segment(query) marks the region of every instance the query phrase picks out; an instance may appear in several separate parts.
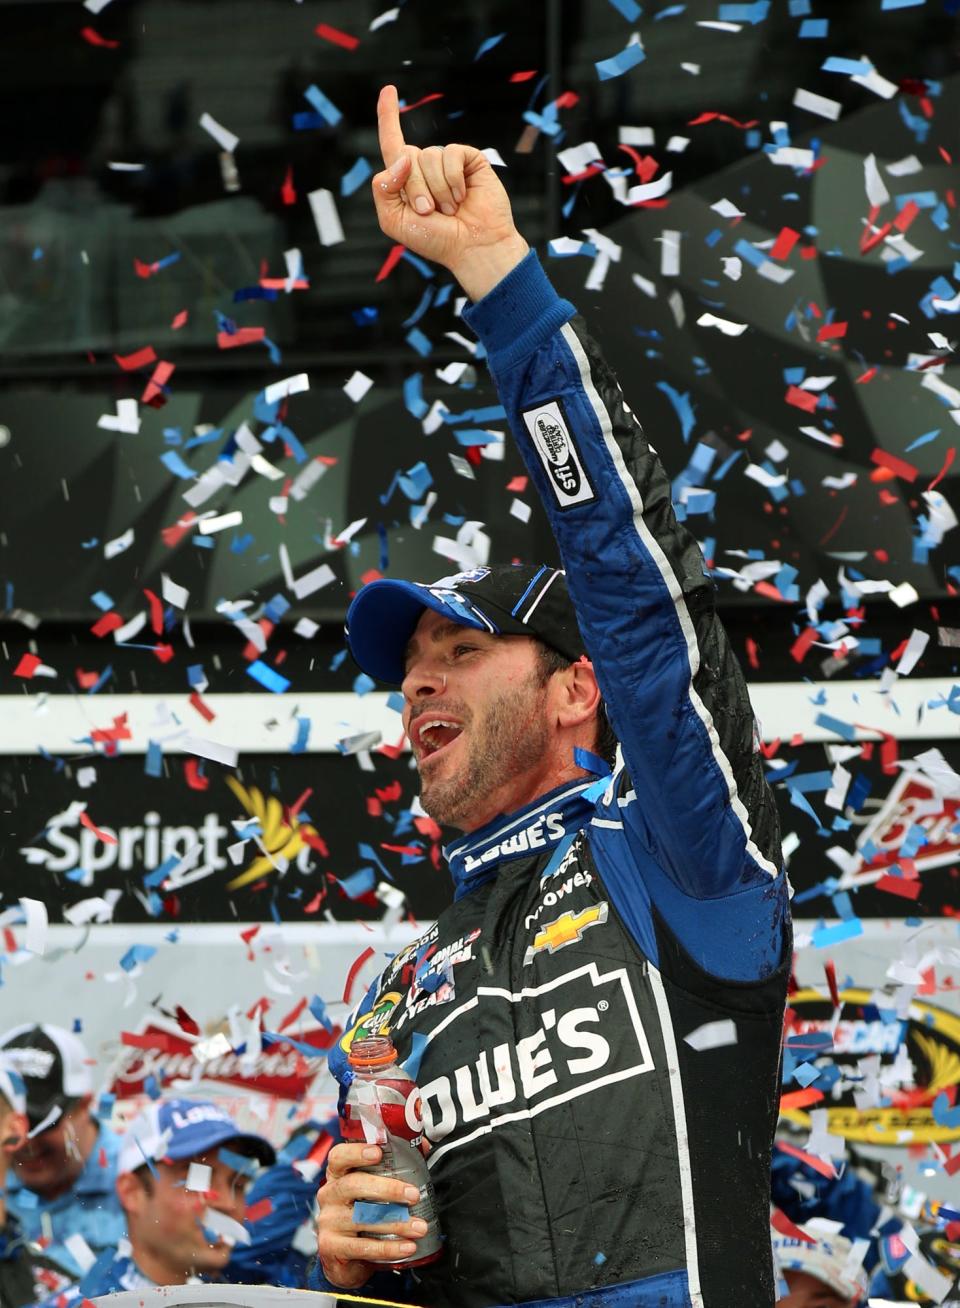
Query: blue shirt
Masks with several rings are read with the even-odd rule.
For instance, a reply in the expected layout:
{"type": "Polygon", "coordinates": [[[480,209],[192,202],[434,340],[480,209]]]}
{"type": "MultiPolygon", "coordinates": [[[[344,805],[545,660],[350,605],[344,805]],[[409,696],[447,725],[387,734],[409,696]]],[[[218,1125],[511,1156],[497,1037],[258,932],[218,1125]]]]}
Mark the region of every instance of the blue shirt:
{"type": "Polygon", "coordinates": [[[22,1185],[13,1168],[7,1178],[7,1202],[10,1212],[15,1216],[26,1239],[41,1244],[46,1254],[76,1276],[84,1273],[63,1242],[72,1235],[80,1234],[96,1255],[106,1248],[115,1249],[126,1229],[125,1216],[116,1193],[115,1184],[120,1137],[108,1127],[100,1122],[97,1139],[81,1173],[71,1190],[49,1201],[22,1185]]]}

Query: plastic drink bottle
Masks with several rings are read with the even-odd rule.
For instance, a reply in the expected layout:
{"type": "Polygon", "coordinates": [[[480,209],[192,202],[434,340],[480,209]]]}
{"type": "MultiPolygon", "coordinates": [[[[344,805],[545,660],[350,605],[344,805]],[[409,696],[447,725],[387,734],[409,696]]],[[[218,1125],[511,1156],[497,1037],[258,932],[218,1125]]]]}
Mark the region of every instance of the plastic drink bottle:
{"type": "MultiPolygon", "coordinates": [[[[421,1199],[409,1209],[411,1218],[418,1217],[427,1222],[427,1232],[416,1240],[418,1250],[410,1256],[384,1265],[395,1267],[414,1267],[435,1261],[442,1253],[442,1237],[437,1216],[434,1192],[423,1149],[422,1107],[419,1090],[414,1080],[398,1065],[395,1047],[388,1037],[378,1036],[354,1040],[347,1057],[354,1077],[347,1092],[341,1123],[344,1140],[379,1145],[382,1153],[381,1161],[365,1170],[402,1181],[418,1189],[421,1199]]],[[[398,1242],[408,1238],[389,1234],[379,1234],[374,1225],[363,1233],[369,1238],[398,1242]]]]}

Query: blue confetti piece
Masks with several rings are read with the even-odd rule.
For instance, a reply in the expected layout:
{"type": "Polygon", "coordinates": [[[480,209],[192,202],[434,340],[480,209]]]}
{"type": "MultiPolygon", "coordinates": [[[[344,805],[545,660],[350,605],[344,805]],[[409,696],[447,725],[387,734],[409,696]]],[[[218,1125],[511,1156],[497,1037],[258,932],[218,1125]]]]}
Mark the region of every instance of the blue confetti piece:
{"type": "Polygon", "coordinates": [[[333,1032],[335,1026],[327,1013],[325,1003],[319,995],[315,995],[308,1001],[308,1008],[313,1017],[329,1032],[333,1032]]]}
{"type": "Polygon", "coordinates": [[[939,1125],[950,1130],[960,1127],[960,1105],[951,1108],[947,1094],[942,1091],[935,1097],[932,1107],[933,1120],[939,1125]]]}
{"type": "Polygon", "coordinates": [[[195,480],[197,475],[184,461],[181,455],[176,450],[170,450],[160,455],[160,460],[174,476],[187,480],[195,480]]]}
{"type": "Polygon", "coordinates": [[[685,12],[686,8],[686,4],[676,4],[660,11],[654,15],[654,21],[659,21],[665,18],[678,16],[685,12]]]}
{"type": "Polygon", "coordinates": [[[432,352],[432,344],[430,341],[420,329],[415,327],[407,333],[406,338],[407,343],[422,357],[428,357],[432,352]]]}
{"type": "Polygon", "coordinates": [[[719,20],[728,22],[745,23],[752,25],[758,25],[767,19],[769,11],[769,0],[755,0],[755,3],[724,3],[719,6],[719,20]]]}
{"type": "Polygon", "coordinates": [[[144,874],[143,881],[146,888],[150,889],[160,886],[173,871],[181,859],[178,855],[172,855],[154,870],[144,874]]]}
{"type": "Polygon", "coordinates": [[[823,948],[832,946],[846,940],[852,939],[863,935],[864,929],[860,918],[855,918],[848,921],[842,922],[832,926],[820,926],[815,929],[812,936],[812,943],[814,948],[823,948]]]}
{"type": "Polygon", "coordinates": [[[243,553],[254,543],[255,537],[249,533],[233,537],[230,546],[230,552],[238,555],[243,553]]]}
{"type": "Polygon", "coordinates": [[[366,867],[360,869],[346,878],[338,878],[338,882],[349,899],[353,900],[375,889],[376,876],[372,868],[366,867]]]}
{"type": "Polygon", "coordinates": [[[340,180],[340,194],[344,197],[348,197],[355,193],[372,175],[373,170],[366,158],[360,157],[340,180]]]}
{"type": "MultiPolygon", "coordinates": [[[[110,596],[103,591],[99,591],[90,596],[91,600],[101,611],[105,612],[111,610],[114,606],[114,602],[110,596]]],[[[8,608],[13,606],[8,605],[8,608]]]]}
{"type": "Polygon", "coordinates": [[[404,405],[414,418],[421,419],[428,413],[429,407],[422,394],[423,374],[418,372],[406,377],[403,384],[403,391],[404,405]]]}
{"type": "Polygon", "coordinates": [[[616,78],[631,70],[646,59],[645,50],[637,43],[625,48],[622,52],[608,59],[596,62],[595,66],[599,80],[604,81],[616,78]]]}
{"type": "Polygon", "coordinates": [[[120,966],[124,971],[131,972],[139,964],[148,962],[157,952],[155,947],[144,945],[132,945],[125,953],[120,960],[120,966]]]}
{"type": "Polygon", "coordinates": [[[921,6],[926,3],[926,0],[882,0],[881,7],[881,11],[889,11],[921,6]]]}
{"type": "Polygon", "coordinates": [[[146,775],[159,779],[162,775],[162,747],[160,743],[149,739],[145,758],[144,771],[146,775]]]}
{"type": "Polygon", "coordinates": [[[415,1082],[418,1078],[421,1062],[428,1044],[427,1036],[420,1032],[413,1032],[411,1040],[411,1050],[403,1065],[403,1069],[415,1082]]]}
{"type": "Polygon", "coordinates": [[[325,122],[334,127],[338,125],[342,117],[341,113],[317,86],[311,84],[304,93],[305,97],[325,122]]]}
{"type": "Polygon", "coordinates": [[[819,1078],[820,1074],[820,1069],[808,1062],[801,1062],[794,1071],[793,1078],[801,1087],[806,1088],[819,1078]]]}
{"type": "Polygon", "coordinates": [[[695,417],[689,392],[681,394],[665,381],[659,381],[657,386],[667,397],[675,411],[680,422],[684,441],[687,442],[695,424],[695,417]]]}
{"type": "Polygon", "coordinates": [[[256,1159],[238,1153],[222,1145],[217,1152],[218,1159],[228,1167],[239,1174],[249,1177],[255,1177],[260,1167],[256,1159]]]}
{"type": "Polygon", "coordinates": [[[819,713],[815,720],[815,725],[840,736],[844,739],[853,742],[856,738],[856,731],[853,725],[824,713],[819,713]]]}
{"type": "Polygon", "coordinates": [[[378,310],[373,306],[365,306],[352,311],[351,315],[356,325],[361,328],[372,325],[378,321],[379,315],[378,310]]]}
{"type": "Polygon", "coordinates": [[[108,665],[100,675],[95,683],[89,687],[86,693],[90,695],[96,694],[110,679],[113,675],[113,670],[112,665],[108,665]]]}
{"type": "Polygon", "coordinates": [[[408,1221],[410,1216],[408,1205],[355,1200],[353,1208],[353,1221],[356,1226],[366,1228],[387,1223],[398,1223],[408,1221]]]}
{"type": "Polygon", "coordinates": [[[603,1265],[607,1261],[606,1256],[603,1252],[599,1251],[594,1255],[594,1263],[598,1266],[603,1265]]]}
{"type": "Polygon", "coordinates": [[[936,439],[941,433],[941,429],[935,429],[918,437],[906,447],[905,454],[913,450],[929,443],[936,439]]]}
{"type": "Polygon", "coordinates": [[[420,301],[415,309],[402,324],[403,328],[409,328],[414,326],[424,315],[429,308],[433,299],[436,287],[428,286],[423,291],[420,301]]]}
{"type": "Polygon", "coordinates": [[[488,38],[483,41],[477,50],[473,58],[473,62],[476,62],[492,49],[496,47],[504,38],[507,33],[504,32],[488,38]]]}
{"type": "Polygon", "coordinates": [[[634,0],[609,0],[609,2],[623,17],[626,21],[631,23],[636,21],[642,14],[642,7],[634,0]]]}
{"type": "Polygon", "coordinates": [[[311,727],[311,719],[306,717],[300,717],[298,716],[296,720],[297,724],[297,736],[290,749],[290,754],[300,754],[305,752],[309,739],[311,727]]]}
{"type": "Polygon", "coordinates": [[[821,66],[821,71],[845,74],[851,76],[868,76],[872,70],[872,64],[867,58],[853,59],[837,56],[829,56],[821,66]]]}
{"type": "Polygon", "coordinates": [[[258,658],[247,666],[247,673],[267,690],[273,693],[283,693],[290,687],[290,681],[258,658]]]}
{"type": "Polygon", "coordinates": [[[376,687],[376,682],[365,673],[360,673],[355,679],[353,683],[353,689],[355,693],[361,696],[373,691],[376,687]]]}
{"type": "Polygon", "coordinates": [[[611,773],[610,765],[603,759],[594,753],[576,745],[574,749],[574,761],[577,766],[599,777],[608,777],[611,773]]]}
{"type": "Polygon", "coordinates": [[[829,20],[824,18],[807,18],[800,26],[798,33],[800,39],[823,39],[828,36],[829,26],[829,20]]]}

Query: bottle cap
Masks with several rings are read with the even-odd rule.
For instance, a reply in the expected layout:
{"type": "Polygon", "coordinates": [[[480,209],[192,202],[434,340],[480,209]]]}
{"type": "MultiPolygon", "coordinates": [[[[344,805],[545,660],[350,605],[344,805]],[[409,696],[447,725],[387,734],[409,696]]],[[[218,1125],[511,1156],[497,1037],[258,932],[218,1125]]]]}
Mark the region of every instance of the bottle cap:
{"type": "Polygon", "coordinates": [[[353,1042],[348,1055],[348,1061],[351,1067],[362,1069],[369,1069],[386,1066],[396,1061],[396,1050],[391,1040],[386,1037],[367,1037],[353,1042]]]}

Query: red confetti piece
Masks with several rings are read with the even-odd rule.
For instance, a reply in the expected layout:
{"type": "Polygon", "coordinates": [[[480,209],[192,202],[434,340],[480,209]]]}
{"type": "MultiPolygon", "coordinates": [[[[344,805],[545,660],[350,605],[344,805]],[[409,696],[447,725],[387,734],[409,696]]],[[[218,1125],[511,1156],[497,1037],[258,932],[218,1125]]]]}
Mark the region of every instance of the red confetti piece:
{"type": "Polygon", "coordinates": [[[109,845],[116,845],[118,841],[116,836],[108,832],[99,829],[85,811],[80,813],[80,820],[81,824],[94,833],[97,838],[103,843],[109,845]]]}
{"type": "Polygon", "coordinates": [[[775,1147],[785,1153],[802,1161],[820,1174],[830,1179],[835,1179],[837,1175],[832,1163],[809,1153],[784,1141],[777,1141],[775,1147]]]}
{"type": "Polygon", "coordinates": [[[246,1207],[244,1214],[244,1221],[248,1223],[254,1223],[273,1213],[273,1205],[270,1196],[265,1196],[253,1204],[246,1207]]]}
{"type": "MultiPolygon", "coordinates": [[[[87,43],[98,48],[113,49],[118,49],[121,43],[103,37],[92,27],[87,26],[81,29],[80,35],[87,43]]],[[[84,1300],[85,1304],[90,1301],[84,1300]]]]}
{"type": "Polygon", "coordinates": [[[176,1019],[181,1028],[191,1035],[200,1035],[200,1028],[198,1024],[181,1005],[177,1005],[175,1012],[176,1019]]]}
{"type": "Polygon", "coordinates": [[[88,672],[78,667],[75,671],[75,676],[78,686],[83,690],[89,690],[95,685],[99,678],[100,674],[95,671],[88,672]]]}
{"type": "Polygon", "coordinates": [[[823,545],[833,537],[839,529],[846,517],[848,512],[848,506],[845,505],[834,523],[821,538],[819,544],[823,545]]]}
{"type": "Polygon", "coordinates": [[[890,875],[885,875],[875,883],[875,888],[905,899],[915,900],[919,897],[922,887],[920,882],[916,880],[911,880],[890,875]]]}
{"type": "Polygon", "coordinates": [[[190,694],[189,701],[190,705],[208,722],[213,721],[216,716],[215,712],[204,702],[199,692],[195,691],[190,694]]]}
{"type": "Polygon", "coordinates": [[[157,357],[153,346],[147,346],[126,356],[114,355],[115,361],[125,371],[133,371],[149,365],[156,361],[157,357]]]}
{"type": "Polygon", "coordinates": [[[756,641],[751,637],[748,636],[745,643],[749,666],[754,670],[759,670],[760,665],[758,655],[758,649],[756,641]]]}
{"type": "Polygon", "coordinates": [[[360,43],[359,39],[327,24],[320,22],[314,30],[317,36],[331,43],[351,51],[356,49],[360,43]]]}
{"type": "Polygon", "coordinates": [[[796,639],[793,644],[790,651],[791,655],[796,662],[802,662],[810,648],[818,636],[818,632],[816,628],[811,626],[806,628],[796,639]]]}
{"type": "Polygon", "coordinates": [[[287,169],[281,189],[281,200],[284,205],[290,206],[296,203],[297,195],[293,179],[293,168],[291,164],[287,169]]]}
{"type": "Polygon", "coordinates": [[[374,948],[368,946],[353,962],[347,974],[343,995],[343,1002],[349,1004],[351,1000],[351,995],[354,982],[358,974],[367,961],[375,954],[374,948]]]}
{"type": "Polygon", "coordinates": [[[856,384],[866,384],[875,378],[877,374],[877,367],[872,367],[863,374],[855,379],[856,384]]]}
{"type": "Polygon", "coordinates": [[[155,658],[160,662],[165,664],[171,661],[175,655],[175,651],[172,645],[165,643],[161,643],[153,647],[153,653],[155,658]]]}
{"type": "Polygon", "coordinates": [[[177,313],[171,323],[171,329],[178,330],[185,325],[188,319],[188,312],[185,308],[177,313]]]}
{"type": "Polygon", "coordinates": [[[144,588],[143,592],[148,600],[150,611],[152,629],[156,635],[162,634],[163,626],[163,606],[158,596],[151,590],[144,588]]]}
{"type": "Polygon", "coordinates": [[[783,260],[787,258],[799,239],[800,233],[789,227],[783,227],[780,232],[769,252],[769,258],[777,260],[783,260]]]}
{"type": "Polygon", "coordinates": [[[189,788],[196,791],[206,791],[209,787],[210,782],[208,777],[203,775],[199,771],[199,764],[197,758],[191,758],[184,761],[184,771],[185,779],[189,788]]]}
{"type": "Polygon", "coordinates": [[[161,535],[163,542],[168,548],[172,548],[187,534],[192,530],[192,524],[197,521],[197,516],[191,509],[181,517],[174,526],[161,529],[161,535]]]}
{"type": "Polygon", "coordinates": [[[443,93],[432,93],[411,104],[401,106],[399,112],[402,114],[408,112],[428,103],[444,98],[443,93]]]}
{"type": "Polygon", "coordinates": [[[162,390],[177,366],[172,363],[165,361],[159,361],[147,385],[141,398],[141,403],[154,407],[162,407],[166,400],[162,393],[162,390]]]}
{"type": "Polygon", "coordinates": [[[108,728],[96,729],[91,731],[91,739],[95,742],[116,742],[120,740],[131,740],[132,736],[127,723],[127,714],[123,713],[115,717],[112,726],[108,728]]]}
{"type": "Polygon", "coordinates": [[[240,932],[240,937],[248,946],[260,930],[260,925],[258,924],[240,932]]]}
{"type": "Polygon", "coordinates": [[[743,130],[751,129],[758,125],[757,120],[750,120],[746,122],[741,122],[725,114],[710,111],[702,113],[696,118],[688,122],[687,126],[695,126],[717,121],[733,125],[743,130]]]}
{"type": "Polygon", "coordinates": [[[525,70],[513,73],[509,79],[510,83],[520,83],[528,81],[535,77],[538,70],[525,70]]]}
{"type": "Polygon", "coordinates": [[[834,1008],[838,1008],[842,1005],[838,989],[835,964],[831,961],[827,961],[824,966],[825,973],[831,998],[834,1008]]]}
{"type": "Polygon", "coordinates": [[[265,327],[250,326],[238,328],[234,333],[218,332],[217,337],[218,348],[223,349],[235,348],[262,341],[265,335],[265,327]]]}
{"type": "Polygon", "coordinates": [[[819,401],[819,396],[814,392],[803,389],[794,385],[790,385],[785,396],[785,402],[806,412],[815,412],[819,401]]]}
{"type": "Polygon", "coordinates": [[[946,454],[944,462],[939,472],[936,476],[930,483],[927,489],[932,490],[937,486],[954,462],[956,451],[955,447],[950,447],[946,454]]]}
{"type": "Polygon", "coordinates": [[[306,905],[303,910],[305,914],[314,914],[318,912],[325,897],[325,892],[321,891],[306,905]]]}
{"type": "Polygon", "coordinates": [[[120,1034],[121,1043],[128,1046],[137,1048],[158,1050],[162,1052],[179,1052],[180,1042],[177,1036],[157,1031],[142,1034],[122,1030],[120,1034]]]}
{"type": "Polygon", "coordinates": [[[415,845],[409,846],[395,845],[381,842],[381,848],[388,851],[402,855],[422,857],[424,853],[424,849],[420,846],[415,845]]]}
{"type": "Polygon", "coordinates": [[[25,653],[21,658],[12,675],[26,679],[32,679],[38,667],[42,666],[42,660],[37,656],[31,653],[25,653]]]}
{"type": "Polygon", "coordinates": [[[315,832],[308,828],[303,828],[300,833],[305,842],[313,849],[325,858],[329,858],[329,850],[324,840],[315,832]]]}
{"type": "Polygon", "coordinates": [[[909,482],[915,481],[919,470],[913,465],[879,448],[875,448],[872,452],[870,457],[872,462],[879,467],[887,469],[895,475],[909,482]]]}
{"type": "Polygon", "coordinates": [[[848,325],[846,322],[840,322],[825,324],[819,330],[817,336],[817,341],[822,342],[845,337],[848,325]]]}
{"type": "Polygon", "coordinates": [[[594,164],[577,174],[568,174],[563,176],[562,183],[569,186],[586,180],[604,171],[603,165],[598,164],[594,164]]]}
{"type": "Polygon", "coordinates": [[[385,280],[393,270],[403,255],[405,248],[401,243],[393,247],[381,267],[375,279],[376,283],[385,280]]]}
{"type": "Polygon", "coordinates": [[[817,1241],[796,1225],[778,1208],[774,1207],[771,1216],[771,1224],[778,1232],[791,1238],[798,1239],[808,1244],[815,1245],[817,1241]]]}
{"type": "Polygon", "coordinates": [[[803,1089],[782,1094],[780,1100],[780,1111],[788,1111],[808,1107],[823,1100],[824,1092],[811,1086],[803,1089]]]}
{"type": "Polygon", "coordinates": [[[279,1023],[277,1027],[277,1032],[282,1032],[288,1027],[293,1025],[303,1012],[307,1006],[307,1002],[306,998],[302,998],[286,1016],[279,1023]]]}

